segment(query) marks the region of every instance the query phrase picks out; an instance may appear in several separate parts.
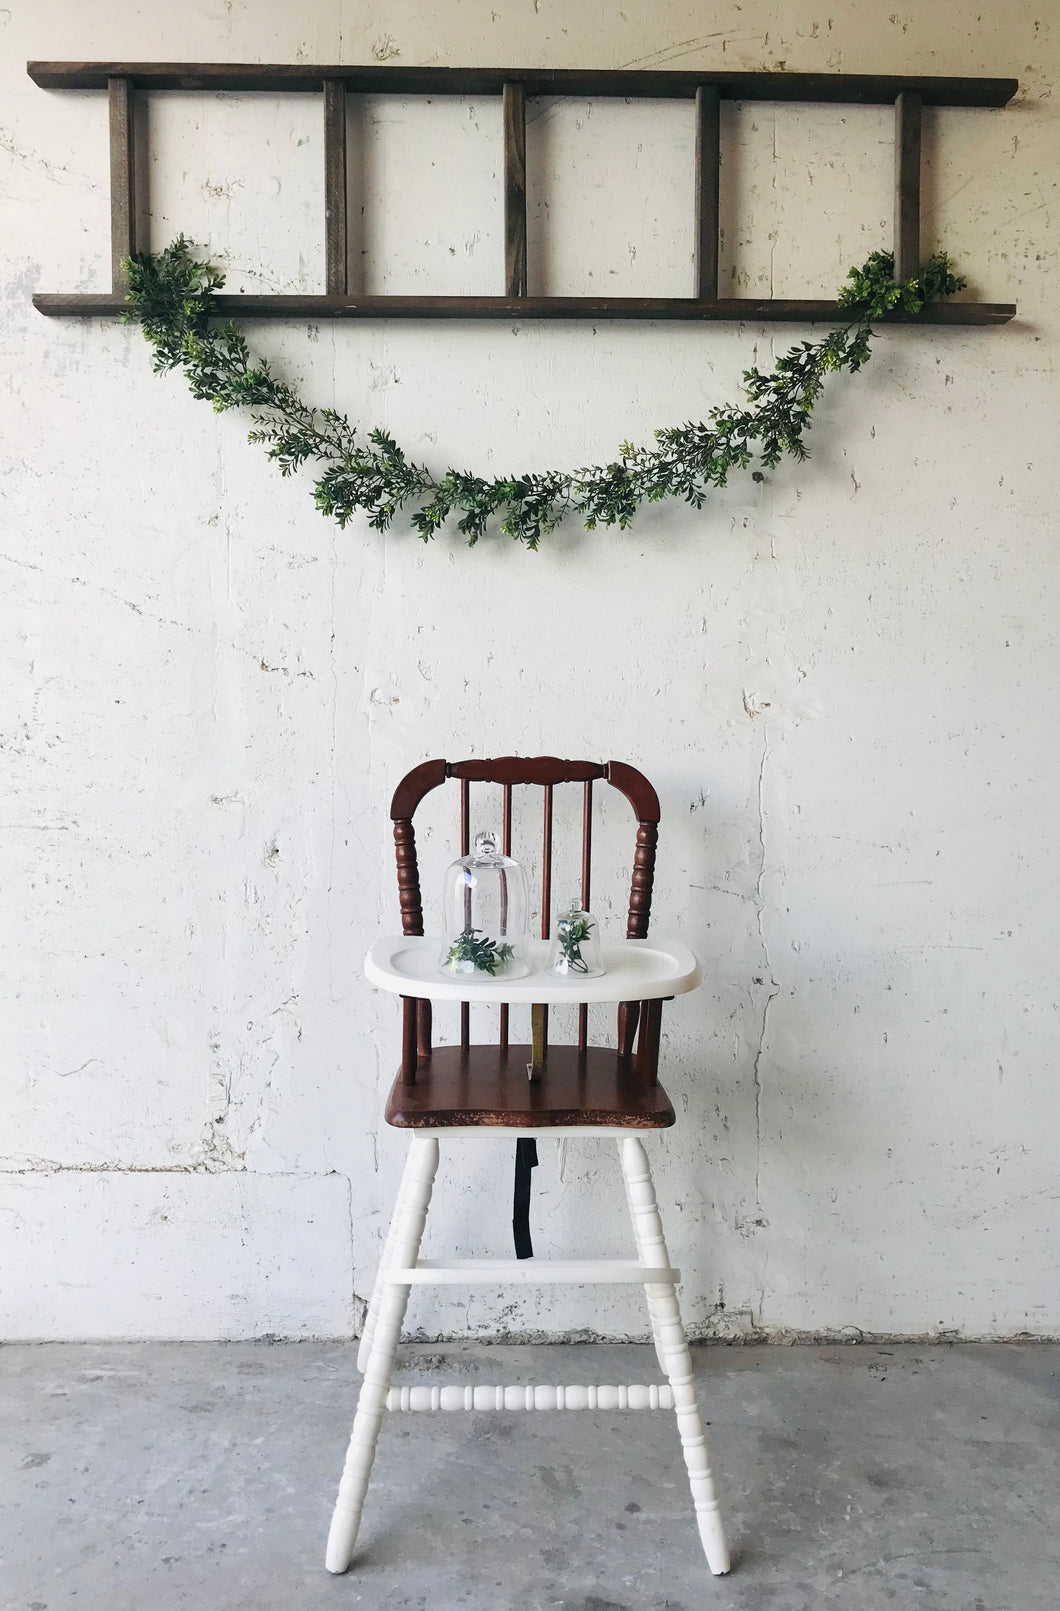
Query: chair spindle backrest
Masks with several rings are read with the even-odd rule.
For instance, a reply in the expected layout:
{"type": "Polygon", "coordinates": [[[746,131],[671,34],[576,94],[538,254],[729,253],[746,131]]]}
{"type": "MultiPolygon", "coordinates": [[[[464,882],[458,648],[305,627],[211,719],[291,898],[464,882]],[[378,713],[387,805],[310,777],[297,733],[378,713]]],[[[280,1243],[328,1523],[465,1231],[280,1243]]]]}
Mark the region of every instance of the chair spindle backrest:
{"type": "MultiPolygon", "coordinates": [[[[598,763],[545,756],[528,758],[512,757],[451,762],[441,759],[425,762],[408,773],[395,790],[391,808],[394,831],[403,932],[407,935],[423,935],[423,914],[413,816],[423,797],[451,777],[460,780],[460,855],[469,854],[471,837],[470,784],[477,781],[502,785],[502,850],[512,854],[512,798],[515,785],[536,785],[543,789],[541,937],[550,938],[553,848],[553,794],[556,784],[582,782],[583,796],[580,899],[587,910],[591,901],[593,781],[605,780],[626,797],[638,821],[626,929],[627,938],[646,938],[649,925],[660,809],[657,794],[642,772],[623,762],[598,763]]],[[[638,1003],[623,1003],[619,1011],[619,1046],[629,1052],[637,1026],[638,1003]]],[[[430,1003],[419,1004],[419,1051],[430,1050],[430,1003]]],[[[587,1045],[587,1006],[578,1009],[578,1045],[587,1045]]],[[[461,1042],[466,1048],[469,1038],[469,1006],[461,1005],[461,1042]]],[[[500,1044],[508,1048],[508,1006],[501,1006],[500,1044]]]]}

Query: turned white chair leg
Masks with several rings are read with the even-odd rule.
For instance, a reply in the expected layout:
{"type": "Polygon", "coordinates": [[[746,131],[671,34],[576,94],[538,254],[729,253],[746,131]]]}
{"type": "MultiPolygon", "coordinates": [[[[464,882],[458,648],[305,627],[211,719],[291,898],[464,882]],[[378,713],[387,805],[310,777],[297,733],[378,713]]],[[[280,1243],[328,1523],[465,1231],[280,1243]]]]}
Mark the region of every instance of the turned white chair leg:
{"type": "MultiPolygon", "coordinates": [[[[709,1461],[708,1449],[697,1402],[691,1361],[674,1286],[658,1283],[649,1285],[649,1304],[666,1374],[673,1390],[674,1403],[703,1549],[712,1574],[728,1573],[730,1560],[709,1461]]],[[[640,1256],[646,1264],[665,1267],[669,1262],[647,1156],[641,1140],[628,1136],[620,1142],[622,1164],[640,1256]]]]}
{"type": "MultiPolygon", "coordinates": [[[[660,1368],[665,1375],[668,1365],[661,1346],[659,1320],[656,1312],[654,1295],[657,1284],[646,1284],[643,1289],[649,1318],[652,1339],[660,1368]]],[[[623,1164],[623,1178],[628,1206],[631,1218],[637,1254],[643,1264],[651,1261],[645,1250],[645,1246],[641,1234],[640,1223],[631,1194],[626,1171],[623,1164]]],[[[622,1140],[618,1144],[620,1160],[622,1159],[622,1140]]]]}
{"type": "Polygon", "coordinates": [[[365,1318],[357,1356],[357,1369],[363,1375],[366,1368],[380,1307],[386,1271],[392,1260],[395,1231],[402,1208],[407,1169],[403,1174],[390,1222],[365,1318]]]}
{"type": "Polygon", "coordinates": [[[408,1268],[417,1262],[439,1156],[438,1140],[433,1137],[413,1136],[398,1196],[389,1244],[389,1258],[381,1270],[379,1302],[350,1440],[327,1544],[326,1566],[333,1574],[346,1571],[350,1563],[357,1537],[395,1357],[410,1292],[409,1285],[398,1285],[386,1279],[390,1268],[408,1268]]]}

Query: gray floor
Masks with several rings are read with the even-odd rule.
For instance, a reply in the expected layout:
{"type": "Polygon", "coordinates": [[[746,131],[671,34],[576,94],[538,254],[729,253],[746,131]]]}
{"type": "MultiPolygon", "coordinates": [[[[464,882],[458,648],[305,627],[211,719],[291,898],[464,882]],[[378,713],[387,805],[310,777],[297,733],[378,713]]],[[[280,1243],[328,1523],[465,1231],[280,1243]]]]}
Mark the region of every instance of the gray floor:
{"type": "MultiPolygon", "coordinates": [[[[345,1579],[323,1573],[323,1546],[357,1381],[352,1349],[334,1344],[9,1345],[0,1349],[0,1605],[7,1611],[162,1611],[190,1605],[201,1611],[423,1608],[427,1611],[711,1611],[877,1611],[1056,1611],[1060,1603],[1060,1348],[1052,1345],[696,1349],[696,1365],[737,1558],[731,1577],[711,1580],[700,1557],[673,1418],[665,1414],[391,1415],[385,1424],[357,1562],[345,1579]]],[[[495,1349],[407,1349],[405,1380],[624,1382],[656,1380],[649,1349],[614,1346],[495,1349]]]]}

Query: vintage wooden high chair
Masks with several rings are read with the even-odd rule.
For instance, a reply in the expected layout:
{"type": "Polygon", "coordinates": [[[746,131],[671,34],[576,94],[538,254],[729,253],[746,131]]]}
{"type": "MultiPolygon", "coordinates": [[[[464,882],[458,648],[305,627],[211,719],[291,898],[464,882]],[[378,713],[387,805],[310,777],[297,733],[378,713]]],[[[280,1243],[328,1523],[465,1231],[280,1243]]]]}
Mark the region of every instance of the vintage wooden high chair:
{"type": "Polygon", "coordinates": [[[646,778],[629,764],[510,757],[449,763],[439,759],[419,765],[399,783],[392,805],[403,935],[376,941],[365,964],[369,980],[403,997],[403,1057],[386,1108],[387,1123],[410,1131],[409,1153],[361,1341],[357,1362],[364,1375],[327,1547],[327,1568],[342,1573],[351,1562],[384,1410],[675,1409],[702,1543],[711,1572],[727,1573],[729,1560],[675,1287],[680,1272],[670,1267],[642,1133],[673,1125],[675,1113],[657,1078],[662,1001],[697,986],[701,973],[692,952],[676,941],[647,945],[659,815],[658,795],[646,778]],[[390,1387],[397,1346],[412,1284],[549,1284],[557,1282],[643,1284],[655,1349],[668,1385],[605,1387],[390,1387]],[[423,797],[448,779],[460,780],[461,854],[468,855],[471,837],[470,784],[495,783],[503,788],[503,851],[510,853],[513,787],[530,784],[543,789],[542,943],[536,943],[528,977],[498,980],[447,976],[439,968],[439,940],[424,935],[413,817],[423,797]],[[604,947],[605,974],[597,978],[557,979],[543,971],[551,920],[553,790],[566,782],[583,785],[581,900],[589,907],[593,784],[603,780],[625,795],[638,821],[625,943],[604,947]],[[546,1135],[617,1139],[638,1257],[634,1260],[547,1261],[526,1257],[528,1184],[536,1137],[546,1135]],[[418,1256],[443,1137],[484,1131],[517,1141],[515,1228],[519,1259],[425,1261],[418,1256]],[[618,1049],[593,1047],[588,1040],[588,1006],[593,1003],[618,1003],[618,1049]],[[432,1000],[461,1001],[461,1044],[432,1048],[432,1000]],[[548,1045],[547,1007],[558,1002],[578,1004],[578,1044],[548,1045]],[[473,1001],[499,1005],[499,1042],[471,1046],[469,1009],[473,1001]],[[509,1044],[509,1003],[532,1004],[533,1044],[509,1044]]]}

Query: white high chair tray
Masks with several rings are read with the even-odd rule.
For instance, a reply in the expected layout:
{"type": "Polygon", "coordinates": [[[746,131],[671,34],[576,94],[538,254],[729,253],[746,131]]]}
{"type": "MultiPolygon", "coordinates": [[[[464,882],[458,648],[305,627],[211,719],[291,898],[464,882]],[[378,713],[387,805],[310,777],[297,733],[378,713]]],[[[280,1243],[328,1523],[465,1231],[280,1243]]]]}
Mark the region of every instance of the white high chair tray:
{"type": "Polygon", "coordinates": [[[664,998],[694,990],[702,980],[701,968],[693,952],[680,941],[666,939],[605,941],[601,947],[605,973],[597,977],[561,977],[545,972],[550,942],[530,941],[531,972],[518,978],[479,978],[449,975],[440,969],[441,937],[383,936],[373,944],[365,960],[365,977],[380,988],[404,996],[437,1000],[519,1004],[606,1003],[664,998]]]}

